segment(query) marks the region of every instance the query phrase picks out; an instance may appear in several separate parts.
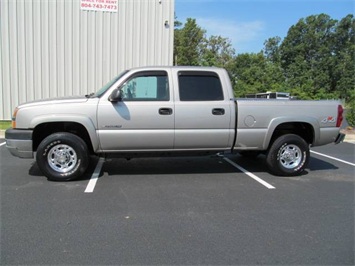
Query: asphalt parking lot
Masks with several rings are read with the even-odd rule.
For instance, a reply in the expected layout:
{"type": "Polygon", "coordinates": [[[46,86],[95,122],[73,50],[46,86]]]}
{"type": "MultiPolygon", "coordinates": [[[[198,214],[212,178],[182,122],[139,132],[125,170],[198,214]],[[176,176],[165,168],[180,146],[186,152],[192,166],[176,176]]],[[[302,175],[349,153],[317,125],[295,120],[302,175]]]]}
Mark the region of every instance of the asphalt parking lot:
{"type": "Polygon", "coordinates": [[[227,158],[217,156],[182,158],[158,158],[126,160],[122,159],[102,160],[93,158],[89,173],[80,180],[63,183],[49,182],[40,172],[34,160],[13,158],[3,144],[4,140],[0,138],[1,200],[1,242],[0,265],[72,264],[93,265],[230,265],[253,264],[288,265],[292,264],[333,265],[354,265],[354,184],[355,162],[354,155],[355,145],[350,143],[313,148],[309,167],[304,175],[297,177],[277,177],[268,174],[262,155],[253,161],[234,155],[227,158]]]}

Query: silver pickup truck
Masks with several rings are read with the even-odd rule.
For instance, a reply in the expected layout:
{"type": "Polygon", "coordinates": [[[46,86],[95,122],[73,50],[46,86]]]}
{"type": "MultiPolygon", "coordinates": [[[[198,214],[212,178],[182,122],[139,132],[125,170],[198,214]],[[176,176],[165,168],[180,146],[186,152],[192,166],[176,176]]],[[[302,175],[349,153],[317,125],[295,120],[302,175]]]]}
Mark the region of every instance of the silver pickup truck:
{"type": "Polygon", "coordinates": [[[267,166],[273,174],[286,176],[299,175],[308,164],[310,154],[309,147],[341,142],[344,136],[339,131],[343,117],[343,109],[339,101],[307,101],[234,99],[233,90],[226,70],[219,68],[193,67],[147,67],[131,69],[122,73],[98,91],[87,96],[37,101],[23,104],[16,108],[12,119],[13,125],[5,134],[7,147],[13,155],[22,158],[33,158],[35,152],[38,166],[49,180],[64,181],[75,179],[82,175],[87,169],[91,154],[129,158],[148,156],[187,155],[199,155],[226,152],[238,152],[247,156],[255,156],[261,153],[265,153],[267,166]]]}

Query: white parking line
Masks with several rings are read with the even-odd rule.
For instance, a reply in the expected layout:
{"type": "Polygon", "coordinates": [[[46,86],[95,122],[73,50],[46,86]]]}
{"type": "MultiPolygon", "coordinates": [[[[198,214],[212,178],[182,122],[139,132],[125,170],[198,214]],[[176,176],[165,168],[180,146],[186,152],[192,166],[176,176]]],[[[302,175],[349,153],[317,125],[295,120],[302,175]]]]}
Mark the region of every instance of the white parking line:
{"type": "Polygon", "coordinates": [[[91,193],[93,192],[100,174],[103,164],[106,158],[100,157],[96,167],[93,174],[86,188],[85,193],[91,193]]]}
{"type": "Polygon", "coordinates": [[[250,177],[263,185],[269,189],[276,189],[276,188],[260,178],[248,171],[242,167],[235,163],[229,159],[225,157],[222,158],[233,166],[235,167],[250,177]]]}
{"type": "Polygon", "coordinates": [[[312,153],[328,158],[344,163],[352,166],[355,166],[355,164],[350,162],[345,161],[331,156],[320,153],[313,151],[309,151],[312,153]]]}
{"type": "Polygon", "coordinates": [[[2,142],[4,143],[0,143],[0,147],[6,144],[6,142],[2,142]]]}

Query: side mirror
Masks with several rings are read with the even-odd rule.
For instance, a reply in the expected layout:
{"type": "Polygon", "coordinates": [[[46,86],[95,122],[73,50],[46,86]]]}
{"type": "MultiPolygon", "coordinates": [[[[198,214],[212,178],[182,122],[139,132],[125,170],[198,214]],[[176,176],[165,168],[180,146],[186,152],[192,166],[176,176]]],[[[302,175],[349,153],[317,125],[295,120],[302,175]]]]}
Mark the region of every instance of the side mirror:
{"type": "Polygon", "coordinates": [[[113,102],[117,102],[122,101],[122,93],[121,89],[117,88],[115,89],[114,89],[110,96],[109,95],[108,101],[113,102]]]}

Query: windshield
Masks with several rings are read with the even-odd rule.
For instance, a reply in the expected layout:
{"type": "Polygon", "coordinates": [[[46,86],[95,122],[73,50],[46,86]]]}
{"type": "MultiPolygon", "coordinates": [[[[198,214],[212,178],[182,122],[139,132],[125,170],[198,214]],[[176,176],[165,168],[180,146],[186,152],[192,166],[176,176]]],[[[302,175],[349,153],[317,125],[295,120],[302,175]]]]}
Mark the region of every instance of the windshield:
{"type": "Polygon", "coordinates": [[[110,81],[94,94],[94,97],[101,97],[108,89],[124,75],[129,71],[127,70],[123,72],[114,78],[110,81]]]}

